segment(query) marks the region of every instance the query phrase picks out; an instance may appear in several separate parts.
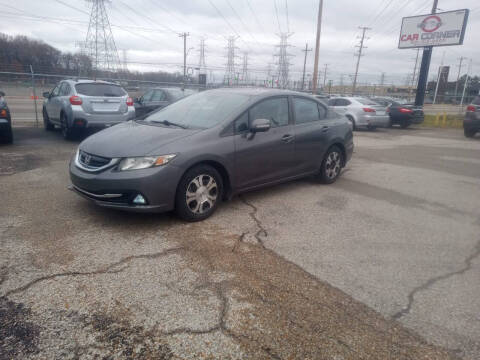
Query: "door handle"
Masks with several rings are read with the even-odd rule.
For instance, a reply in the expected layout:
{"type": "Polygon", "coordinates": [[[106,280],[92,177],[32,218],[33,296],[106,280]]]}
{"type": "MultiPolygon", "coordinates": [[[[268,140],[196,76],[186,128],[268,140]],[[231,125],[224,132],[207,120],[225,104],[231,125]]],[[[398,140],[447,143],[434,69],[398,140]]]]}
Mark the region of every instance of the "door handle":
{"type": "Polygon", "coordinates": [[[329,131],[329,127],[328,126],[324,126],[321,128],[321,132],[325,133],[329,131]]]}
{"type": "Polygon", "coordinates": [[[285,135],[280,139],[284,142],[288,143],[292,141],[294,137],[292,136],[294,135],[287,134],[285,135]]]}

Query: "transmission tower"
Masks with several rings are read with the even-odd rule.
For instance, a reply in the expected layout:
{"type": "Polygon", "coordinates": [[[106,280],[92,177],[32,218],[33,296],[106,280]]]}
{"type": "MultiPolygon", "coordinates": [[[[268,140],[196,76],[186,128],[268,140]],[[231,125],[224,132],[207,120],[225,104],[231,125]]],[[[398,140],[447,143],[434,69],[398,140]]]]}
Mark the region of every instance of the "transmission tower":
{"type": "Polygon", "coordinates": [[[128,64],[127,55],[127,51],[126,49],[122,49],[122,58],[123,72],[126,73],[128,72],[128,64]]]}
{"type": "Polygon", "coordinates": [[[236,36],[231,36],[226,40],[228,41],[227,50],[227,58],[226,71],[224,77],[224,84],[231,85],[233,84],[236,77],[236,73],[235,66],[236,68],[235,60],[237,56],[235,54],[235,50],[238,49],[235,45],[235,42],[237,38],[236,36]]]}
{"type": "Polygon", "coordinates": [[[198,52],[199,52],[199,59],[198,68],[199,74],[206,74],[207,72],[205,58],[205,39],[203,38],[201,38],[198,52]]]}
{"type": "Polygon", "coordinates": [[[245,86],[248,82],[248,52],[244,52],[243,54],[242,73],[242,81],[245,86]]]}
{"type": "Polygon", "coordinates": [[[85,54],[91,58],[92,66],[96,76],[98,71],[100,70],[112,72],[120,70],[122,67],[111,29],[106,9],[105,3],[112,1],[110,0],[85,0],[88,2],[92,3],[89,25],[85,42],[85,54]]]}
{"type": "Polygon", "coordinates": [[[277,45],[278,49],[278,54],[275,55],[278,57],[278,78],[279,84],[278,82],[278,87],[283,88],[287,88],[289,80],[289,65],[290,67],[289,57],[293,56],[286,51],[289,46],[287,39],[294,33],[281,33],[278,35],[280,38],[280,43],[281,44],[277,45]]]}

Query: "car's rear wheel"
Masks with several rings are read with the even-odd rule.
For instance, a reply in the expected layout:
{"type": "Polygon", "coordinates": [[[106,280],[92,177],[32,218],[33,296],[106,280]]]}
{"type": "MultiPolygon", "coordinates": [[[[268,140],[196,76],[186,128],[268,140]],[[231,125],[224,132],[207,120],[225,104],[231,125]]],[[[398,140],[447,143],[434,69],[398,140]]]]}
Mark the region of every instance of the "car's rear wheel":
{"type": "Polygon", "coordinates": [[[76,134],[75,130],[68,126],[68,122],[66,117],[64,113],[62,112],[60,117],[62,136],[67,140],[72,140],[74,139],[76,134]]]}
{"type": "Polygon", "coordinates": [[[408,128],[411,124],[411,122],[410,121],[405,119],[406,120],[402,120],[400,123],[400,127],[403,129],[408,128]]]}
{"type": "Polygon", "coordinates": [[[350,121],[352,128],[353,131],[357,130],[356,129],[355,119],[354,121],[353,117],[346,115],[348,116],[346,116],[349,121],[350,121]]]}
{"type": "Polygon", "coordinates": [[[336,181],[340,174],[343,164],[343,156],[342,152],[338,146],[331,146],[327,152],[322,162],[322,163],[319,175],[319,180],[323,183],[330,184],[336,181]]]}
{"type": "Polygon", "coordinates": [[[1,143],[10,144],[13,142],[13,132],[11,126],[9,126],[4,132],[3,134],[0,134],[0,141],[1,143]]]}
{"type": "Polygon", "coordinates": [[[42,112],[43,116],[44,129],[47,131],[51,131],[54,129],[54,125],[50,122],[48,115],[48,114],[45,108],[44,108],[42,112]]]}
{"type": "Polygon", "coordinates": [[[476,132],[475,130],[469,129],[464,129],[464,133],[465,137],[471,138],[475,136],[476,132]]]}
{"type": "Polygon", "coordinates": [[[213,214],[217,207],[219,202],[222,198],[223,190],[223,185],[222,178],[216,169],[208,165],[198,165],[189,170],[182,178],[178,186],[176,197],[176,204],[175,209],[178,216],[184,220],[192,222],[204,220],[213,214]]]}

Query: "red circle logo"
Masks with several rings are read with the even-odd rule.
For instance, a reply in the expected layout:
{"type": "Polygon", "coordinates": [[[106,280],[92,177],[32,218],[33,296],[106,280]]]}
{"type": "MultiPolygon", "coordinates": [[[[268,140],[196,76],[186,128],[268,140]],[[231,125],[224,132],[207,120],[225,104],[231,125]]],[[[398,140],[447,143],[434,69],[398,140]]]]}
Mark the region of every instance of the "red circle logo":
{"type": "Polygon", "coordinates": [[[442,23],[441,19],[437,16],[436,15],[432,15],[427,17],[417,26],[419,27],[425,32],[433,32],[440,28],[442,24],[442,23]]]}

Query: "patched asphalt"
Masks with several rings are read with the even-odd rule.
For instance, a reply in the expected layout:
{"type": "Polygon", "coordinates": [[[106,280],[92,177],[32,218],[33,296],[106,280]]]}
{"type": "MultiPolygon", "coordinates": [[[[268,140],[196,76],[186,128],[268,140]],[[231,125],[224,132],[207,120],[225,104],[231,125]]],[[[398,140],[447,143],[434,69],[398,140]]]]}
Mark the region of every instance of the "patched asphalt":
{"type": "Polygon", "coordinates": [[[455,132],[440,136],[435,133],[393,130],[356,133],[356,155],[338,183],[325,187],[307,179],[244,195],[222,205],[212,218],[201,223],[185,224],[171,215],[150,215],[130,214],[98,208],[68,191],[68,161],[78,143],[63,141],[59,133],[45,133],[40,129],[16,128],[17,144],[0,149],[0,197],[0,359],[98,359],[273,359],[452,359],[460,356],[470,360],[478,357],[478,318],[471,314],[480,296],[478,285],[479,263],[475,248],[480,226],[474,201],[479,189],[468,161],[480,145],[477,139],[467,142],[455,132]],[[444,167],[431,174],[432,153],[426,152],[417,158],[414,151],[403,156],[416,156],[410,167],[398,153],[411,146],[443,147],[444,167]],[[454,175],[459,166],[465,172],[454,175]],[[457,187],[447,194],[454,181],[457,187]]]}

